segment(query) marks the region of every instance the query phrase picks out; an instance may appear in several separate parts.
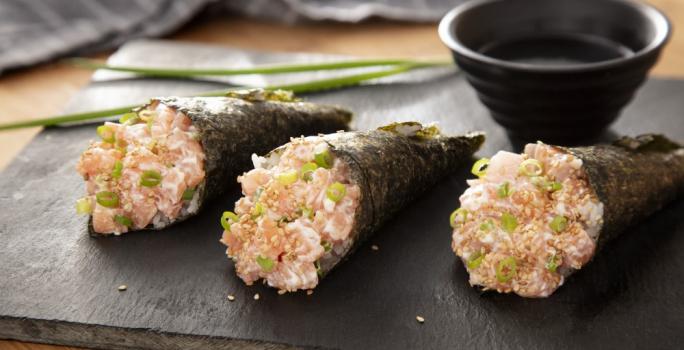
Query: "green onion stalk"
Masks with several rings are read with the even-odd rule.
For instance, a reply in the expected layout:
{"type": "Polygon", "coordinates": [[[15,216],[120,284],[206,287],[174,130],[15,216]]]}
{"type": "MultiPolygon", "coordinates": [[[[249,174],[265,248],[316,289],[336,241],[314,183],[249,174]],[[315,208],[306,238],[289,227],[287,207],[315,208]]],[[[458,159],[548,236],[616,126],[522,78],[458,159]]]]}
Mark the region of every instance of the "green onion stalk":
{"type": "MultiPolygon", "coordinates": [[[[299,83],[266,86],[262,89],[271,90],[289,90],[295,93],[306,93],[337,89],[355,86],[367,81],[400,74],[417,69],[434,67],[447,66],[451,63],[437,62],[412,62],[394,66],[390,68],[376,71],[348,75],[299,83]]],[[[0,131],[5,130],[42,126],[51,126],[59,124],[92,120],[128,113],[133,109],[139,107],[139,105],[130,105],[107,109],[62,115],[40,119],[26,121],[22,121],[0,124],[0,131]]],[[[254,87],[234,87],[227,89],[205,92],[192,95],[205,97],[216,96],[223,96],[232,91],[254,87]]]]}

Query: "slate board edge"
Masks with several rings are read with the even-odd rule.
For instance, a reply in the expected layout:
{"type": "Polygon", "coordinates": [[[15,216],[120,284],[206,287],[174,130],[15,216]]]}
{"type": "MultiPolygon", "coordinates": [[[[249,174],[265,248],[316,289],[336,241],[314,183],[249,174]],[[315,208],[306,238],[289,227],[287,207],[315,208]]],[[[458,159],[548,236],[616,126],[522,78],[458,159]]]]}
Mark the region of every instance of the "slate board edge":
{"type": "Polygon", "coordinates": [[[0,338],[2,339],[98,349],[126,350],[137,349],[162,350],[179,349],[233,349],[258,350],[322,349],[318,347],[310,347],[280,343],[219,337],[189,335],[166,332],[159,332],[152,329],[138,329],[117,327],[102,325],[77,323],[60,320],[31,319],[2,316],[0,320],[0,338]]]}

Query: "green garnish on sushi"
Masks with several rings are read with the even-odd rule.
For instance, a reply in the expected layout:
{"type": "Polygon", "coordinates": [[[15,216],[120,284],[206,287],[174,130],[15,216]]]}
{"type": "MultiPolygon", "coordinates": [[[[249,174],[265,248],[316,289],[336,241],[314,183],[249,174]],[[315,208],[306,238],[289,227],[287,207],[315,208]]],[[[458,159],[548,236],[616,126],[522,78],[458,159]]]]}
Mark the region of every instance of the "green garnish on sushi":
{"type": "Polygon", "coordinates": [[[196,190],[197,189],[187,189],[183,192],[182,199],[183,200],[187,201],[192,199],[194,197],[196,190]]]}
{"type": "Polygon", "coordinates": [[[147,187],[154,187],[160,184],[162,180],[162,176],[158,171],[154,170],[147,170],[142,172],[142,174],[140,178],[140,185],[147,187]]]}
{"type": "Polygon", "coordinates": [[[481,264],[484,258],[484,255],[480,252],[475,252],[471,257],[467,264],[468,269],[474,269],[478,268],[481,264]]]}
{"type": "Polygon", "coordinates": [[[499,198],[504,198],[508,197],[511,193],[510,187],[510,183],[508,182],[503,182],[505,183],[501,184],[497,190],[497,194],[499,198]]]}
{"type": "Polygon", "coordinates": [[[96,200],[99,205],[109,208],[113,208],[118,207],[119,203],[119,198],[117,194],[112,192],[107,191],[103,191],[96,193],[96,200]]]}
{"type": "Polygon", "coordinates": [[[257,264],[266,272],[269,272],[274,268],[275,264],[270,258],[261,256],[258,256],[256,259],[257,264]]]}
{"type": "Polygon", "coordinates": [[[76,205],[76,210],[77,214],[88,214],[92,213],[92,209],[91,202],[89,198],[82,198],[77,200],[76,205]]]}
{"type": "Polygon", "coordinates": [[[122,172],[123,168],[123,164],[121,161],[117,160],[114,165],[114,167],[111,174],[112,178],[113,178],[117,179],[121,177],[122,172]]]}
{"type": "Polygon", "coordinates": [[[124,226],[129,227],[133,225],[133,223],[131,219],[125,216],[119,215],[115,215],[114,217],[114,221],[124,226]]]}
{"type": "Polygon", "coordinates": [[[532,158],[524,160],[520,165],[519,168],[519,173],[520,173],[529,177],[536,176],[540,176],[543,172],[543,166],[541,162],[535,159],[532,158]]]}
{"type": "Polygon", "coordinates": [[[233,212],[229,211],[224,211],[220,219],[221,225],[224,229],[224,230],[229,231],[231,230],[231,222],[237,222],[239,221],[239,217],[233,212]]]}
{"type": "Polygon", "coordinates": [[[552,220],[549,226],[554,232],[559,233],[565,230],[567,226],[568,221],[566,217],[558,215],[552,219],[552,220]]]}
{"type": "Polygon", "coordinates": [[[275,177],[278,182],[285,186],[290,185],[296,182],[298,178],[298,175],[296,170],[292,170],[290,171],[289,171],[277,174],[275,177]]]}
{"type": "Polygon", "coordinates": [[[337,203],[338,202],[342,199],[343,199],[346,193],[346,186],[343,184],[338,182],[334,182],[336,183],[331,184],[326,191],[326,197],[332,201],[337,203]]]}
{"type": "Polygon", "coordinates": [[[486,170],[489,164],[490,160],[487,158],[484,158],[480,159],[474,163],[471,169],[472,174],[481,178],[482,177],[486,174],[486,170]]]}
{"type": "Polygon", "coordinates": [[[514,232],[518,225],[518,223],[517,218],[513,215],[507,212],[506,212],[502,214],[501,219],[501,226],[503,230],[509,233],[510,233],[514,232]]]}
{"type": "Polygon", "coordinates": [[[109,126],[105,125],[100,125],[102,126],[97,127],[96,132],[101,138],[103,142],[110,143],[114,143],[116,138],[114,130],[109,126]]]}
{"type": "Polygon", "coordinates": [[[314,158],[317,165],[322,168],[328,169],[332,168],[333,160],[332,156],[329,151],[329,150],[326,149],[318,153],[315,153],[314,158]]]}
{"type": "Polygon", "coordinates": [[[450,226],[455,228],[457,224],[456,220],[459,216],[462,218],[462,222],[466,221],[468,215],[468,211],[467,210],[462,208],[457,208],[459,209],[454,210],[450,216],[449,221],[450,219],[450,226]]]}
{"type": "Polygon", "coordinates": [[[560,258],[555,254],[551,256],[549,260],[546,264],[545,266],[548,271],[552,272],[556,272],[559,265],[559,262],[560,258]]]}
{"type": "Polygon", "coordinates": [[[496,277],[499,282],[504,283],[510,281],[516,275],[517,271],[517,263],[515,257],[507,257],[499,262],[496,267],[496,277]]]}
{"type": "Polygon", "coordinates": [[[303,165],[300,171],[301,174],[301,178],[306,181],[310,181],[312,179],[312,175],[315,170],[319,167],[315,162],[308,162],[303,165]]]}

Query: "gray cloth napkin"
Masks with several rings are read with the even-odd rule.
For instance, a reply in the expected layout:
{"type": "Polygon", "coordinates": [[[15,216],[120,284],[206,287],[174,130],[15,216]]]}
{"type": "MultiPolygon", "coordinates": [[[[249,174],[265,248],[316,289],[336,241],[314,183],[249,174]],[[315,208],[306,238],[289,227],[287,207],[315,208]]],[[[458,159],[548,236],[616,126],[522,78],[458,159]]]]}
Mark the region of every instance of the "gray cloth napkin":
{"type": "Polygon", "coordinates": [[[329,20],[355,22],[374,17],[411,21],[436,21],[451,8],[464,0],[377,0],[373,1],[353,0],[52,0],[1,0],[0,5],[0,73],[9,69],[23,67],[69,55],[82,55],[116,47],[131,39],[162,36],[176,30],[205,10],[212,13],[229,12],[255,17],[288,22],[303,20],[329,20]]]}

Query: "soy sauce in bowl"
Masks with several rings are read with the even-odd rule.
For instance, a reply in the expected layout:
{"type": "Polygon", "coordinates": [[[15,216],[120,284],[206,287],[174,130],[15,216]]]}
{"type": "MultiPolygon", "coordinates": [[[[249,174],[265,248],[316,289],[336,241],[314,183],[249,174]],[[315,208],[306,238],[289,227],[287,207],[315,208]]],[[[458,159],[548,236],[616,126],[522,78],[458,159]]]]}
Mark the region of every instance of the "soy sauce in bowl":
{"type": "Polygon", "coordinates": [[[455,61],[493,118],[516,140],[533,141],[539,140],[561,144],[571,144],[595,138],[605,132],[647,77],[647,73],[657,60],[670,34],[670,23],[662,13],[648,5],[628,0],[474,0],[464,3],[448,13],[440,23],[439,32],[441,39],[452,51],[455,61]]]}

